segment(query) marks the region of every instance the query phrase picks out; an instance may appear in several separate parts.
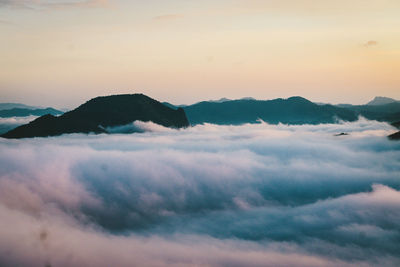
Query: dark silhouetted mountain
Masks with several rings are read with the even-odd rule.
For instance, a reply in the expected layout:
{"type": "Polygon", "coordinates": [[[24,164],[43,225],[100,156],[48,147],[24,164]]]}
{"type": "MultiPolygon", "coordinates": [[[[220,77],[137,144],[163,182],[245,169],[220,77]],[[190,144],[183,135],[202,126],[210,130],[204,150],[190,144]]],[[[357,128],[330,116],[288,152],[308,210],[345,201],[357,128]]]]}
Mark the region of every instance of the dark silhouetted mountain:
{"type": "Polygon", "coordinates": [[[350,134],[343,132],[336,134],[333,135],[336,136],[346,136],[350,134]]]}
{"type": "Polygon", "coordinates": [[[378,105],[349,105],[345,108],[353,111],[358,115],[360,115],[368,119],[381,121],[394,122],[399,120],[400,118],[400,102],[393,102],[393,103],[378,105]]]}
{"type": "Polygon", "coordinates": [[[391,123],[394,127],[399,128],[400,128],[400,121],[396,121],[396,122],[391,123]]]}
{"type": "Polygon", "coordinates": [[[32,115],[35,116],[42,116],[48,114],[55,115],[59,115],[63,113],[63,112],[52,108],[38,109],[33,109],[17,108],[14,108],[10,109],[0,110],[0,117],[6,118],[9,117],[23,117],[32,115]]]}
{"type": "Polygon", "coordinates": [[[400,140],[400,131],[397,132],[388,136],[389,139],[394,140],[400,140]]]}
{"type": "MultiPolygon", "coordinates": [[[[230,101],[234,101],[234,100],[227,98],[224,97],[216,100],[210,100],[198,102],[194,104],[190,105],[181,104],[179,105],[175,105],[168,102],[161,102],[165,105],[174,109],[176,109],[180,107],[183,108],[190,106],[191,106],[204,102],[217,103],[221,103],[230,101]]],[[[245,97],[236,100],[256,100],[255,98],[249,97],[245,97]]]]}
{"type": "Polygon", "coordinates": [[[189,124],[183,109],[179,108],[176,110],[170,108],[157,101],[142,94],[134,94],[130,95],[117,95],[98,97],[90,100],[77,108],[58,117],[51,115],[45,115],[25,125],[20,126],[1,136],[8,138],[40,137],[60,135],[66,133],[102,133],[106,132],[105,128],[113,126],[124,125],[137,120],[146,122],[149,121],[168,127],[172,127],[176,128],[187,127],[189,124]]]}
{"type": "Polygon", "coordinates": [[[217,100],[211,100],[208,102],[213,102],[220,103],[228,101],[230,101],[232,100],[227,98],[223,97],[225,98],[221,98],[217,100]]]}
{"type": "Polygon", "coordinates": [[[0,103],[0,110],[13,109],[13,108],[30,109],[39,109],[39,107],[31,106],[19,103],[0,103]]]}
{"type": "MultiPolygon", "coordinates": [[[[335,106],[343,108],[350,108],[354,105],[350,104],[335,104],[337,105],[333,105],[335,106]]],[[[325,103],[319,103],[322,104],[327,104],[325,103]]],[[[317,104],[319,104],[318,102],[317,104]]]]}
{"type": "Polygon", "coordinates": [[[234,124],[253,123],[260,119],[269,123],[305,124],[331,123],[339,119],[349,121],[353,121],[358,118],[354,111],[330,105],[318,105],[302,97],[292,97],[288,99],[260,100],[246,99],[226,101],[220,103],[205,101],[189,106],[183,107],[189,120],[192,125],[204,123],[225,124],[234,124]]]}
{"type": "Polygon", "coordinates": [[[168,107],[175,110],[179,108],[180,107],[182,107],[178,105],[174,105],[168,102],[163,102],[161,103],[168,107]]]}
{"type": "Polygon", "coordinates": [[[371,101],[366,104],[369,105],[382,105],[394,103],[400,103],[400,101],[390,98],[386,97],[378,96],[371,101]]]}

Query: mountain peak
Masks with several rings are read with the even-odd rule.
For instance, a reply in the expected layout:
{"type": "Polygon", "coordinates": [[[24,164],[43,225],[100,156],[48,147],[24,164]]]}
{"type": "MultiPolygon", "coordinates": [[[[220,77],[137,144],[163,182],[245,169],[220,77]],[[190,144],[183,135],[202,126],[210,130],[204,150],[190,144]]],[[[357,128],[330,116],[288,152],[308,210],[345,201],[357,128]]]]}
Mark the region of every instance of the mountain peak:
{"type": "Polygon", "coordinates": [[[293,96],[288,98],[287,99],[287,100],[292,101],[301,102],[312,103],[312,102],[305,98],[300,96],[293,96]]]}
{"type": "Polygon", "coordinates": [[[230,101],[232,100],[225,97],[224,97],[222,98],[221,98],[217,100],[210,100],[207,102],[217,103],[221,103],[229,101],[230,101]]]}
{"type": "Polygon", "coordinates": [[[175,110],[164,105],[156,100],[142,94],[126,94],[124,95],[119,95],[103,96],[94,98],[81,105],[77,108],[58,117],[47,115],[41,117],[28,124],[18,127],[4,134],[3,137],[10,138],[17,138],[60,135],[66,133],[99,133],[104,132],[104,127],[109,127],[129,124],[137,120],[146,122],[151,121],[166,127],[179,128],[189,126],[187,118],[183,109],[179,108],[175,110]]]}
{"type": "Polygon", "coordinates": [[[399,101],[388,97],[376,96],[373,100],[367,103],[367,105],[383,105],[393,103],[399,102],[399,101]]]}

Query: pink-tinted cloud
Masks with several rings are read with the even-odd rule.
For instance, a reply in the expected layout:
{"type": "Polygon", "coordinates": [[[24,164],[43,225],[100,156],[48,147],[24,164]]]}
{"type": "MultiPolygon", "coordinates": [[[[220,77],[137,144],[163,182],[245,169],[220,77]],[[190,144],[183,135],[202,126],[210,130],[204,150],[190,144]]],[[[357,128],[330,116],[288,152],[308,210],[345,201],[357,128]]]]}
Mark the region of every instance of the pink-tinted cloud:
{"type": "Polygon", "coordinates": [[[394,266],[400,265],[400,256],[398,252],[400,189],[398,179],[400,172],[400,144],[389,141],[385,136],[395,129],[386,123],[362,120],[355,122],[318,125],[269,125],[264,123],[236,126],[200,125],[182,130],[171,130],[149,123],[133,123],[145,132],[140,134],[89,135],[75,134],[56,137],[13,140],[0,139],[0,265],[9,266],[261,266],[394,266]],[[347,136],[334,137],[336,132],[348,132],[347,136]]]}
{"type": "Polygon", "coordinates": [[[373,40],[371,40],[369,41],[364,44],[363,45],[363,46],[369,48],[367,47],[376,46],[378,45],[378,42],[373,40]]]}

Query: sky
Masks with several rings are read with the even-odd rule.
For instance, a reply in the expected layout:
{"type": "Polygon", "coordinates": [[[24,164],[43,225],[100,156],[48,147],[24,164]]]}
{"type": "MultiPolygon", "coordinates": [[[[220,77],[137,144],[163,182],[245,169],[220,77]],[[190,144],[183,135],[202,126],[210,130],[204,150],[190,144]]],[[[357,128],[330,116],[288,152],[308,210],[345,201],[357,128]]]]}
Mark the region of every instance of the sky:
{"type": "Polygon", "coordinates": [[[400,266],[399,242],[400,238],[400,143],[391,141],[385,136],[397,130],[387,123],[361,119],[354,122],[313,125],[270,125],[265,123],[228,126],[205,124],[179,130],[162,127],[151,122],[132,122],[133,126],[143,129],[145,133],[100,135],[72,134],[53,137],[16,140],[0,139],[0,266],[100,266],[219,266],[296,266],[358,266],[400,266]],[[350,133],[343,136],[333,136],[341,132],[350,133]]]}
{"type": "Polygon", "coordinates": [[[396,0],[338,0],[334,1],[304,0],[227,0],[212,1],[154,0],[143,1],[130,0],[0,0],[0,102],[20,102],[33,105],[73,108],[93,97],[104,95],[139,92],[161,101],[166,101],[176,104],[188,104],[207,99],[254,97],[258,99],[268,99],[298,95],[319,102],[363,104],[378,95],[400,99],[400,2],[396,0]]]}

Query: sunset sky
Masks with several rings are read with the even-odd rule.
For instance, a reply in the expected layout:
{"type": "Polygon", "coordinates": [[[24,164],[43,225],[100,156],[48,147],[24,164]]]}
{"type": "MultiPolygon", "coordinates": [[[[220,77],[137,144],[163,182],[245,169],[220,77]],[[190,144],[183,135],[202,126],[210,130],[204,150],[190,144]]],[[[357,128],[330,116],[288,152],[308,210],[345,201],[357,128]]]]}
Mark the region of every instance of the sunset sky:
{"type": "Polygon", "coordinates": [[[141,92],[161,101],[168,101],[175,104],[190,103],[208,99],[252,97],[263,99],[300,95],[313,101],[337,103],[364,103],[379,95],[400,99],[400,0],[337,0],[333,1],[311,0],[209,0],[196,1],[180,0],[151,0],[145,1],[129,0],[0,0],[0,102],[20,102],[34,105],[72,108],[93,97],[100,95],[141,92]]]}

